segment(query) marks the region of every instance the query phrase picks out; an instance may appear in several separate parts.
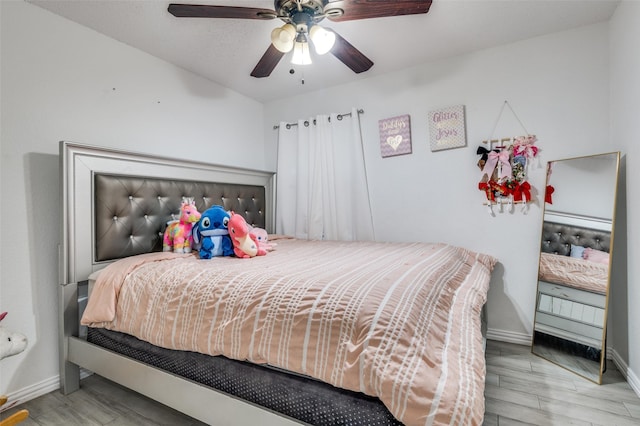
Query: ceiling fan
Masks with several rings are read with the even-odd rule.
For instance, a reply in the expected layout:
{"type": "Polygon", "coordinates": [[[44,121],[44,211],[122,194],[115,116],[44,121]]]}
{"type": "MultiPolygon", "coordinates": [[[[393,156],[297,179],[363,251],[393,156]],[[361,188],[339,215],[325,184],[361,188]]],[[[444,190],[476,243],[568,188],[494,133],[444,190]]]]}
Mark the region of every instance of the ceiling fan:
{"type": "Polygon", "coordinates": [[[245,19],[268,20],[278,18],[285,22],[283,26],[275,28],[271,35],[272,42],[251,73],[251,76],[259,78],[268,77],[284,55],[294,49],[292,63],[304,65],[311,62],[309,52],[309,39],[311,39],[318,54],[330,52],[343,63],[356,73],[365,72],[373,66],[373,62],[336,32],[321,27],[318,23],[326,18],[334,22],[427,13],[433,0],[274,0],[274,10],[248,7],[205,5],[183,4],[170,4],[168,10],[174,17],[245,19]]]}

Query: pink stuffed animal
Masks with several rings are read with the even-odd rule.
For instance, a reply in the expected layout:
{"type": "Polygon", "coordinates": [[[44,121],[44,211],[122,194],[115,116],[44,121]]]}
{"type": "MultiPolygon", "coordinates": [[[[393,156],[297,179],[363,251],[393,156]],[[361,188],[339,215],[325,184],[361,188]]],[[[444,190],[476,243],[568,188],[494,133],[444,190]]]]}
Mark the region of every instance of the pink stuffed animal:
{"type": "Polygon", "coordinates": [[[263,249],[268,252],[274,250],[275,243],[270,243],[268,240],[268,234],[265,229],[261,228],[253,227],[250,232],[256,236],[258,243],[258,247],[263,249]]]}
{"type": "Polygon", "coordinates": [[[163,251],[167,252],[172,251],[176,253],[190,253],[193,242],[192,230],[193,224],[200,220],[201,214],[197,209],[192,198],[183,200],[180,211],[180,219],[175,221],[168,222],[164,235],[163,242],[163,251]]]}
{"type": "Polygon", "coordinates": [[[266,255],[267,253],[265,249],[259,247],[259,243],[257,238],[254,234],[250,232],[250,228],[243,216],[232,211],[231,213],[231,217],[228,223],[229,236],[230,236],[233,243],[235,256],[241,258],[248,258],[258,256],[266,255]]]}

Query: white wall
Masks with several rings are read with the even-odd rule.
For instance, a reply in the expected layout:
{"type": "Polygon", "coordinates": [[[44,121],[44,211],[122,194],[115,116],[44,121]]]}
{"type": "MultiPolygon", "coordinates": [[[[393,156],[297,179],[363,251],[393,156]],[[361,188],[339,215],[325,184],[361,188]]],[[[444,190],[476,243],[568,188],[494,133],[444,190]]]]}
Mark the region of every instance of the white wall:
{"type": "Polygon", "coordinates": [[[22,1],[0,1],[1,19],[1,196],[0,311],[10,312],[2,324],[27,335],[30,344],[24,353],[2,360],[0,372],[0,394],[23,390],[57,388],[57,250],[60,221],[58,153],[58,141],[62,140],[252,168],[265,169],[262,104],[22,1]]]}
{"type": "MultiPolygon", "coordinates": [[[[378,240],[404,240],[443,241],[488,253],[500,259],[489,291],[488,316],[490,336],[499,339],[528,343],[532,328],[541,223],[541,191],[545,180],[545,161],[612,151],[613,147],[609,142],[609,108],[608,25],[604,23],[448,59],[395,73],[325,90],[308,95],[270,102],[265,109],[265,126],[269,167],[275,167],[276,132],[269,130],[273,124],[319,113],[346,112],[352,106],[364,109],[361,120],[376,234],[378,240]],[[529,132],[538,135],[537,145],[542,149],[540,165],[531,169],[531,182],[538,191],[537,202],[526,215],[518,211],[490,217],[482,203],[483,195],[477,188],[479,176],[476,149],[482,140],[489,138],[504,100],[508,100],[529,132]],[[458,104],[466,105],[468,147],[436,152],[429,150],[427,116],[430,110],[458,104]],[[410,113],[414,154],[382,159],[380,155],[377,123],[380,119],[410,113]]],[[[519,136],[524,131],[507,108],[493,137],[519,136]]]]}
{"type": "Polygon", "coordinates": [[[640,233],[640,192],[638,188],[640,181],[640,168],[636,164],[640,151],[639,141],[640,95],[640,2],[632,1],[622,1],[610,22],[611,32],[610,38],[611,94],[611,139],[626,156],[626,184],[621,193],[624,209],[620,210],[617,218],[622,226],[616,230],[616,251],[620,246],[627,251],[627,256],[617,259],[614,252],[614,266],[617,270],[613,277],[612,307],[613,333],[612,338],[614,347],[623,361],[628,363],[630,372],[628,381],[640,395],[640,311],[637,305],[640,300],[640,233]]]}

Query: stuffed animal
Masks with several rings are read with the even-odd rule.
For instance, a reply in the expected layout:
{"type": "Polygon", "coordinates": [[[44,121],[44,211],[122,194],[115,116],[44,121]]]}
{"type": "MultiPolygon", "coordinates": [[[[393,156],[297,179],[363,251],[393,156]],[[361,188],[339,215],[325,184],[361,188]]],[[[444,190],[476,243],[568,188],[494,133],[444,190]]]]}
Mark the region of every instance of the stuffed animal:
{"type": "Polygon", "coordinates": [[[229,232],[233,244],[236,257],[243,258],[248,258],[267,254],[265,249],[259,247],[259,243],[257,238],[254,234],[250,232],[250,227],[242,215],[231,212],[231,216],[228,224],[229,232]]]}
{"type": "Polygon", "coordinates": [[[250,231],[257,239],[258,243],[258,247],[263,249],[268,252],[273,250],[277,243],[270,243],[268,240],[268,234],[266,230],[262,228],[254,227],[250,231]]]}
{"type": "MultiPolygon", "coordinates": [[[[0,359],[1,359],[18,354],[25,350],[28,342],[26,336],[19,333],[12,332],[0,325],[0,359]]],[[[6,317],[7,312],[0,314],[0,321],[6,317]]]]}
{"type": "Polygon", "coordinates": [[[193,198],[183,200],[180,210],[180,216],[179,220],[171,221],[167,223],[167,227],[164,233],[163,244],[163,251],[167,252],[172,251],[176,253],[190,253],[193,243],[192,230],[193,224],[197,222],[201,216],[196,207],[193,198]]]}
{"type": "MultiPolygon", "coordinates": [[[[0,360],[10,356],[18,354],[25,350],[28,342],[26,336],[8,330],[4,327],[0,325],[0,360]]],[[[0,426],[12,426],[25,420],[29,417],[29,411],[23,409],[7,417],[3,415],[4,419],[0,421],[0,426]]],[[[7,407],[2,407],[7,401],[7,396],[3,395],[0,395],[0,411],[4,411],[16,404],[16,400],[7,407]]],[[[7,312],[0,313],[0,322],[6,317],[7,312]]]]}
{"type": "Polygon", "coordinates": [[[229,236],[228,225],[230,215],[222,206],[214,205],[203,212],[200,219],[193,227],[192,232],[194,243],[199,251],[200,259],[210,259],[217,256],[230,256],[234,253],[232,241],[229,236]]]}

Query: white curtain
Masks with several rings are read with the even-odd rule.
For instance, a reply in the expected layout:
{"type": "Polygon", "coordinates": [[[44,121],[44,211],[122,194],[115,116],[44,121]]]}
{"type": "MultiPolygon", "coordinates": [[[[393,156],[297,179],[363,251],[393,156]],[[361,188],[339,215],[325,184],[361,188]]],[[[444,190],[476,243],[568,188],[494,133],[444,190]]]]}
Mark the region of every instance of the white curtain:
{"type": "Polygon", "coordinates": [[[342,119],[338,120],[338,114],[320,115],[314,119],[300,120],[288,129],[286,123],[279,124],[277,180],[276,232],[302,239],[325,240],[374,240],[373,224],[368,191],[358,111],[352,108],[351,115],[342,115],[342,119]]]}

